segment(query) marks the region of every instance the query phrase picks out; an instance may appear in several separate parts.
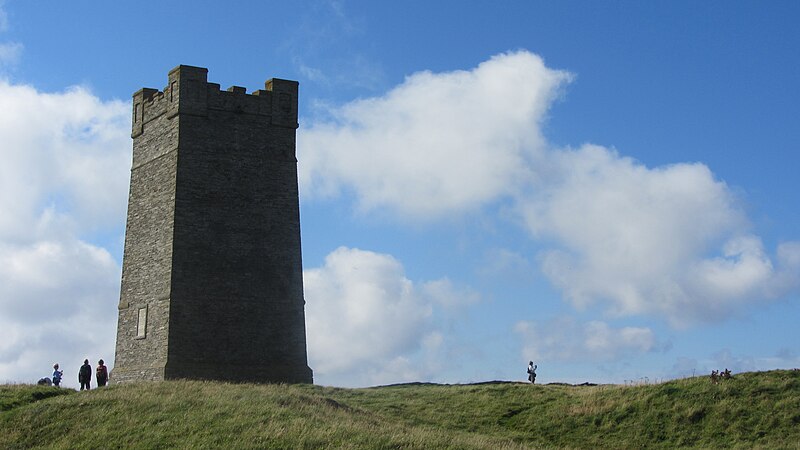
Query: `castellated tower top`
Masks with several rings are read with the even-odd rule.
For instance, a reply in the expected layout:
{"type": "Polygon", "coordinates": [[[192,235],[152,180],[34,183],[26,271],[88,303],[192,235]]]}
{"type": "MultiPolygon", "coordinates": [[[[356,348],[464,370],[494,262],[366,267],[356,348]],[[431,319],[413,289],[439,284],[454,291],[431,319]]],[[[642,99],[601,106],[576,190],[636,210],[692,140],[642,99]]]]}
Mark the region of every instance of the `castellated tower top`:
{"type": "Polygon", "coordinates": [[[168,84],[162,91],[150,88],[143,88],[133,94],[133,115],[132,138],[142,134],[147,123],[164,114],[171,118],[178,114],[183,114],[207,117],[209,110],[213,110],[265,116],[272,126],[298,128],[297,109],[298,82],[275,78],[265,81],[265,89],[247,94],[245,87],[231,86],[225,91],[220,90],[220,84],[206,82],[208,69],[194,66],[180,65],[169,71],[168,84]]]}

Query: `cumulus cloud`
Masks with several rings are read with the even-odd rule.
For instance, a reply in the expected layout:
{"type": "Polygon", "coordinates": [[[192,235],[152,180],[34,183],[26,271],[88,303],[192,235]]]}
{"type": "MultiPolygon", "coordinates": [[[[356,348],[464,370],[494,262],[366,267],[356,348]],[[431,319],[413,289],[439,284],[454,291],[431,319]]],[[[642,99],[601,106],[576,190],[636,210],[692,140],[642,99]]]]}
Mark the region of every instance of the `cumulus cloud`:
{"type": "Polygon", "coordinates": [[[362,99],[330,110],[330,120],[313,124],[300,134],[301,185],[306,196],[352,194],[361,210],[386,210],[407,220],[427,220],[473,212],[495,202],[507,202],[533,238],[550,247],[537,255],[541,271],[562,291],[565,299],[579,309],[599,302],[615,315],[658,315],[676,326],[725,318],[747,305],[782,296],[800,284],[800,265],[797,260],[799,242],[782,243],[773,257],[753,231],[737,196],[702,163],[678,163],[651,169],[611,149],[588,144],[575,149],[558,149],[547,143],[540,128],[549,107],[572,75],[548,68],[539,56],[520,51],[498,55],[470,70],[442,73],[420,72],[380,97],[362,99]]]}
{"type": "Polygon", "coordinates": [[[743,304],[781,295],[797,283],[796,243],[781,245],[777,268],[764,249],[760,238],[749,233],[749,224],[736,196],[702,164],[678,164],[652,169],[603,147],[587,145],[575,150],[551,151],[548,158],[548,172],[528,195],[519,199],[519,208],[532,235],[552,239],[561,246],[544,252],[540,256],[543,271],[573,305],[583,308],[596,302],[604,302],[612,314],[625,315],[647,314],[664,315],[676,326],[724,318],[743,304]]]}
{"type": "Polygon", "coordinates": [[[433,322],[434,308],[442,303],[452,307],[466,296],[469,301],[475,300],[469,290],[458,288],[446,279],[416,284],[407,278],[402,264],[392,256],[363,250],[341,247],[327,255],[323,267],[304,270],[307,330],[310,363],[319,382],[348,386],[389,383],[416,380],[430,376],[425,361],[426,356],[435,353],[442,345],[443,337],[433,322]]]}
{"type": "MultiPolygon", "coordinates": [[[[123,101],[103,102],[80,86],[57,93],[38,92],[34,87],[0,81],[0,157],[4,162],[0,169],[0,324],[4,337],[0,342],[0,381],[32,381],[52,373],[51,364],[58,361],[67,374],[78,369],[84,358],[112,360],[119,288],[119,267],[107,250],[86,241],[94,231],[122,233],[130,165],[129,108],[123,101]]],[[[70,376],[64,381],[70,386],[74,377],[70,376]]]]}
{"type": "Polygon", "coordinates": [[[523,341],[522,358],[545,362],[570,362],[587,361],[600,362],[614,360],[624,356],[656,351],[663,346],[656,341],[654,333],[648,328],[633,327],[613,328],[603,321],[592,321],[580,323],[570,317],[562,317],[546,322],[520,321],[513,328],[523,341]]]}
{"type": "Polygon", "coordinates": [[[388,208],[399,214],[422,219],[470,210],[514,192],[516,186],[531,175],[528,158],[544,145],[539,126],[559,87],[570,79],[569,73],[547,69],[540,57],[527,52],[500,54],[472,70],[436,74],[429,72],[415,73],[382,97],[358,100],[330,111],[330,121],[315,123],[300,132],[298,138],[301,155],[300,178],[305,195],[332,195],[344,190],[354,192],[361,209],[388,208]]]}
{"type": "Polygon", "coordinates": [[[0,97],[4,106],[0,111],[0,136],[4,145],[0,149],[4,164],[0,166],[0,208],[4,213],[0,218],[0,239],[30,239],[38,237],[36,230],[46,235],[64,228],[83,230],[119,224],[124,218],[130,166],[130,109],[126,103],[119,101],[103,102],[84,88],[75,87],[59,93],[43,93],[30,86],[12,84],[0,80],[0,97]]]}

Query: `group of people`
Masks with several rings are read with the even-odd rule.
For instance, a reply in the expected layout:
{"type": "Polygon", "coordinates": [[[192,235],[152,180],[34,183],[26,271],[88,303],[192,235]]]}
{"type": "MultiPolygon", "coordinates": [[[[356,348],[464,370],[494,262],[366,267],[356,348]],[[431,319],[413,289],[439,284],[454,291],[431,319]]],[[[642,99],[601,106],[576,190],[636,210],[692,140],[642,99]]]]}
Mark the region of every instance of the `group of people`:
{"type": "Polygon", "coordinates": [[[720,379],[729,379],[733,378],[732,374],[730,370],[726,368],[725,370],[721,372],[718,370],[712,370],[711,377],[710,376],[712,384],[716,384],[718,383],[720,379]]]}
{"type": "MultiPolygon", "coordinates": [[[[88,359],[84,359],[84,364],[80,367],[78,375],[78,380],[80,384],[80,390],[89,390],[93,371],[88,359]]],[[[103,359],[100,359],[97,366],[94,371],[96,382],[98,387],[106,386],[109,378],[108,370],[104,363],[103,359]]],[[[56,362],[53,366],[54,371],[52,377],[52,384],[57,387],[60,386],[63,376],[63,370],[59,370],[59,364],[56,362]]]]}

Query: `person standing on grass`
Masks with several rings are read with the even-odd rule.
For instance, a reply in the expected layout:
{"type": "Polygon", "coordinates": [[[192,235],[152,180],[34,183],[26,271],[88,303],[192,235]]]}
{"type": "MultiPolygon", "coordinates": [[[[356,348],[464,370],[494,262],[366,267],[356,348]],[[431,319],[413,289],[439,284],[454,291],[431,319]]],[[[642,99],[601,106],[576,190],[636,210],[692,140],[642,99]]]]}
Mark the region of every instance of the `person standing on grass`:
{"type": "Polygon", "coordinates": [[[79,370],[79,374],[78,378],[80,383],[80,390],[83,391],[85,386],[86,391],[90,389],[90,384],[92,373],[92,369],[89,363],[88,359],[85,359],[84,363],[79,370]]]}
{"type": "Polygon", "coordinates": [[[534,365],[532,361],[530,361],[529,364],[527,371],[529,380],[533,385],[535,382],[537,365],[534,365]]]}
{"type": "Polygon", "coordinates": [[[59,370],[59,365],[60,364],[56,363],[52,366],[54,370],[52,378],[52,382],[54,386],[59,387],[60,385],[61,379],[63,375],[63,370],[59,370]]]}
{"type": "Polygon", "coordinates": [[[100,359],[97,366],[95,375],[97,384],[98,387],[102,387],[106,385],[108,378],[108,373],[107,368],[104,364],[103,359],[100,359]]]}

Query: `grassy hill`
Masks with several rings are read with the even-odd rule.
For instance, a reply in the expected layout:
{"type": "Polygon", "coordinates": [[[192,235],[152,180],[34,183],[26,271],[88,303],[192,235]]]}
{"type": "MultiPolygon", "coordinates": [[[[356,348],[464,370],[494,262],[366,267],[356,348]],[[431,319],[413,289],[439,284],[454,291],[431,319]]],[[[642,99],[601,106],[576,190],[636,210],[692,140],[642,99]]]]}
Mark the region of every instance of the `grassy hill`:
{"type": "Polygon", "coordinates": [[[567,448],[800,448],[800,371],[775,371],[740,374],[714,385],[705,377],[641,386],[598,386],[532,385],[517,383],[491,383],[467,385],[410,384],[362,389],[344,389],[315,386],[226,384],[190,381],[133,384],[81,392],[66,389],[21,385],[0,385],[0,448],[301,448],[436,449],[567,448]]]}

